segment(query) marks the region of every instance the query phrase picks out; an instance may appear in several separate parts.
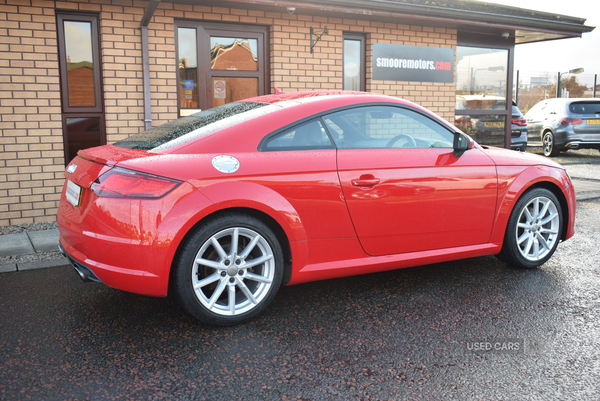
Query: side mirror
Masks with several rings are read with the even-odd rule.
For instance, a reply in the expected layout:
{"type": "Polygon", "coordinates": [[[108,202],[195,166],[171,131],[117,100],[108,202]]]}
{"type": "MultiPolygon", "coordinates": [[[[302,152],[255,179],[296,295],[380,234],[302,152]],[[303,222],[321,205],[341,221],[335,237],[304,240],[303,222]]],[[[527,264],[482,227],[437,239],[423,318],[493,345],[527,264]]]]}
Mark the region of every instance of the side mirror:
{"type": "Polygon", "coordinates": [[[473,147],[474,143],[472,139],[463,134],[459,132],[455,132],[454,135],[453,147],[454,149],[454,156],[458,158],[468,149],[473,147]]]}

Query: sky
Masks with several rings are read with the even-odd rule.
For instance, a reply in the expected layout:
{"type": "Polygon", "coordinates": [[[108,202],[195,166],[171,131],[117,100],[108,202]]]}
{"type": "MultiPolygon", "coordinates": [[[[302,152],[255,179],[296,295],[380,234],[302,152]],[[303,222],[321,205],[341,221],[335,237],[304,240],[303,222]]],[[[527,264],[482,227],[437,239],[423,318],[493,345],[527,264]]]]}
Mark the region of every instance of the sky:
{"type": "MultiPolygon", "coordinates": [[[[583,67],[585,71],[577,77],[593,80],[593,74],[600,74],[600,0],[488,0],[484,2],[498,4],[577,17],[586,19],[585,25],[597,27],[590,33],[584,33],[582,38],[575,38],[556,40],[530,44],[516,45],[515,50],[515,70],[528,71],[541,73],[546,72],[555,76],[560,71],[561,73],[572,69],[583,67]]],[[[543,74],[533,74],[541,76],[543,74]]]]}

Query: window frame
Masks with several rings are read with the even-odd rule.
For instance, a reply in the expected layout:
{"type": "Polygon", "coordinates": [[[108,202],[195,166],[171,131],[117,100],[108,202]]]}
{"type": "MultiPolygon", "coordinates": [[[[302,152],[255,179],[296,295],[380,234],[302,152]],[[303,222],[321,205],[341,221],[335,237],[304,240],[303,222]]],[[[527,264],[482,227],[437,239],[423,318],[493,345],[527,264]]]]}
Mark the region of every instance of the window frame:
{"type": "Polygon", "coordinates": [[[71,13],[67,12],[61,12],[56,14],[57,22],[59,69],[62,109],[63,113],[103,113],[103,107],[101,69],[102,71],[100,54],[99,50],[100,46],[98,23],[98,14],[71,13]],[[65,21],[82,22],[91,22],[92,46],[92,53],[94,60],[93,76],[94,78],[94,100],[95,106],[70,106],[69,101],[68,82],[66,52],[64,25],[65,21]]]}
{"type": "MultiPolygon", "coordinates": [[[[258,78],[258,95],[263,95],[269,93],[270,83],[269,56],[269,27],[260,25],[251,25],[200,21],[196,20],[175,20],[176,62],[177,72],[179,68],[179,47],[178,28],[191,28],[196,29],[198,66],[197,70],[198,94],[198,109],[204,110],[212,107],[212,98],[213,94],[212,77],[258,78]],[[215,36],[258,39],[258,71],[211,70],[210,38],[215,36]]],[[[177,93],[178,115],[181,116],[181,110],[188,110],[181,108],[181,96],[178,89],[177,93]]],[[[176,85],[179,87],[179,73],[176,85]]]]}
{"type": "Polygon", "coordinates": [[[80,113],[62,113],[63,139],[64,153],[65,163],[66,166],[70,161],[74,159],[76,155],[69,155],[69,140],[67,126],[67,119],[76,118],[98,118],[100,121],[100,132],[101,146],[107,144],[105,132],[106,132],[106,125],[104,113],[95,113],[97,114],[89,113],[84,114],[80,113]]]}
{"type": "MultiPolygon", "coordinates": [[[[469,116],[482,115],[489,115],[496,114],[505,116],[505,125],[504,148],[511,149],[511,132],[512,128],[510,123],[512,114],[513,85],[515,42],[514,36],[504,40],[497,35],[487,34],[459,32],[457,40],[457,47],[461,46],[468,47],[494,48],[508,50],[506,89],[506,110],[459,110],[455,109],[454,115],[465,115],[469,116]]],[[[455,76],[455,85],[458,80],[455,76]]]]}
{"type": "MultiPolygon", "coordinates": [[[[342,50],[343,52],[345,42],[346,40],[361,41],[360,59],[361,63],[360,76],[360,87],[359,91],[364,92],[366,91],[366,39],[365,35],[353,32],[343,32],[342,37],[342,50]]],[[[344,85],[344,53],[342,56],[342,89],[344,85]]]]}
{"type": "Polygon", "coordinates": [[[63,146],[64,164],[67,165],[76,155],[69,155],[69,142],[67,126],[67,119],[72,118],[99,118],[100,122],[100,145],[107,145],[106,130],[106,124],[104,110],[104,106],[102,72],[102,61],[100,57],[99,16],[97,13],[88,13],[61,11],[56,13],[56,26],[58,42],[57,44],[58,50],[59,77],[61,93],[61,115],[63,146]],[[92,48],[92,54],[94,61],[93,75],[94,79],[94,96],[95,106],[69,106],[68,78],[64,24],[65,21],[84,22],[91,22],[92,48]]]}
{"type": "MultiPolygon", "coordinates": [[[[321,119],[321,122],[336,150],[353,150],[346,148],[339,148],[335,140],[335,136],[331,132],[330,128],[324,120],[328,115],[349,110],[368,107],[379,106],[387,106],[410,111],[422,116],[443,129],[447,130],[452,135],[460,131],[454,131],[453,126],[443,120],[439,120],[425,112],[403,104],[380,102],[371,102],[369,103],[362,103],[342,106],[319,112],[295,121],[279,128],[263,136],[257,147],[258,152],[269,152],[274,151],[265,149],[265,143],[272,138],[297,126],[315,119],[321,119]]],[[[409,149],[447,149],[445,148],[406,148],[409,149]]],[[[360,148],[363,149],[387,149],[385,148],[360,148]]],[[[386,148],[389,149],[403,149],[401,148],[386,148]]]]}
{"type": "Polygon", "coordinates": [[[266,136],[260,145],[260,151],[265,152],[290,151],[322,150],[336,150],[336,145],[326,124],[323,120],[321,115],[316,117],[302,120],[299,123],[292,126],[287,126],[285,129],[279,130],[274,134],[266,136]],[[268,146],[270,142],[281,136],[285,136],[292,131],[295,131],[304,125],[309,124],[313,122],[317,122],[325,133],[330,143],[329,146],[323,145],[295,146],[290,146],[273,148],[269,148],[268,146]]]}
{"type": "MultiPolygon", "coordinates": [[[[423,149],[453,149],[452,145],[454,138],[454,131],[447,126],[436,120],[430,116],[415,109],[399,105],[383,104],[365,104],[358,107],[349,108],[328,113],[321,116],[325,126],[333,140],[337,149],[344,150],[356,150],[354,149],[367,150],[396,149],[400,150],[423,149]],[[440,136],[444,142],[446,142],[451,146],[445,147],[423,147],[419,146],[411,147],[394,147],[382,146],[366,147],[362,146],[358,147],[353,147],[341,146],[336,140],[336,136],[331,134],[332,127],[326,121],[327,117],[335,114],[339,114],[355,110],[365,113],[370,111],[363,111],[360,109],[373,109],[375,108],[384,108],[399,109],[398,113],[409,119],[440,136]],[[440,129],[443,133],[448,135],[448,139],[441,133],[436,130],[440,129]],[[412,116],[412,115],[422,118],[424,122],[412,116]]],[[[386,140],[386,143],[394,139],[403,134],[412,138],[416,143],[426,141],[420,134],[399,132],[388,138],[384,137],[380,140],[386,140]]],[[[378,140],[372,136],[369,132],[365,130],[364,134],[368,137],[367,141],[374,141],[378,140]]],[[[375,124],[385,124],[380,121],[375,124]]]]}

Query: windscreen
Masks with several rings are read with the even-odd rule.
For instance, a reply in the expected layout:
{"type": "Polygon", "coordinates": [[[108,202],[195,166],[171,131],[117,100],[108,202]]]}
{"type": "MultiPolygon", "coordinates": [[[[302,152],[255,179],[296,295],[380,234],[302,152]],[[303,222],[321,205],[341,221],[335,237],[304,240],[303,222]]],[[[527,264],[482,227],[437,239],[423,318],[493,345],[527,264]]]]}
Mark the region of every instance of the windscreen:
{"type": "Polygon", "coordinates": [[[168,147],[169,143],[180,144],[197,137],[216,131],[212,129],[203,129],[213,125],[219,129],[227,128],[227,127],[247,120],[256,116],[256,113],[247,113],[252,111],[269,105],[264,103],[244,102],[234,102],[199,112],[189,116],[180,118],[176,120],[137,134],[131,136],[114,144],[116,146],[129,149],[150,150],[160,147],[168,147]],[[193,132],[197,132],[197,135],[191,135],[186,138],[182,137],[193,132]]]}
{"type": "Polygon", "coordinates": [[[600,113],[600,101],[585,101],[583,102],[574,102],[569,105],[569,111],[573,114],[592,114],[592,115],[600,113]]]}

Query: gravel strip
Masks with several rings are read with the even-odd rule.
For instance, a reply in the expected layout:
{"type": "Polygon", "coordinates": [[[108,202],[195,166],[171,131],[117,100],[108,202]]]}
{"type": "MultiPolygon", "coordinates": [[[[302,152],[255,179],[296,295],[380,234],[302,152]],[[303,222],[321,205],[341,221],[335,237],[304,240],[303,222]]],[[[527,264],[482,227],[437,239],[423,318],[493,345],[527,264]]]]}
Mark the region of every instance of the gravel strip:
{"type": "MultiPolygon", "coordinates": [[[[595,149],[581,149],[579,150],[571,150],[567,152],[562,152],[556,157],[549,158],[549,159],[564,165],[581,164],[600,163],[600,152],[595,149]]],[[[528,153],[538,154],[543,156],[543,151],[541,147],[532,147],[527,150],[528,153]]]]}
{"type": "MultiPolygon", "coordinates": [[[[65,257],[57,250],[57,251],[35,253],[13,256],[8,256],[0,257],[0,265],[17,263],[18,264],[27,263],[50,260],[57,260],[65,257]]],[[[58,229],[57,222],[43,222],[41,223],[25,224],[9,226],[0,226],[0,236],[2,235],[17,234],[26,232],[41,231],[54,229],[58,229]]]]}
{"type": "Polygon", "coordinates": [[[58,226],[56,222],[40,222],[42,223],[25,224],[9,226],[0,226],[0,235],[16,234],[21,233],[35,231],[41,231],[45,230],[58,229],[58,226]]]}
{"type": "Polygon", "coordinates": [[[48,260],[55,260],[64,258],[64,256],[58,251],[45,252],[28,254],[23,255],[11,256],[0,257],[0,265],[4,264],[17,263],[17,264],[34,262],[48,260]]]}

